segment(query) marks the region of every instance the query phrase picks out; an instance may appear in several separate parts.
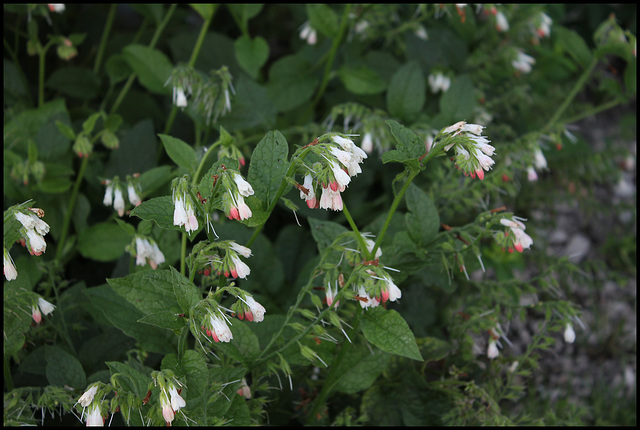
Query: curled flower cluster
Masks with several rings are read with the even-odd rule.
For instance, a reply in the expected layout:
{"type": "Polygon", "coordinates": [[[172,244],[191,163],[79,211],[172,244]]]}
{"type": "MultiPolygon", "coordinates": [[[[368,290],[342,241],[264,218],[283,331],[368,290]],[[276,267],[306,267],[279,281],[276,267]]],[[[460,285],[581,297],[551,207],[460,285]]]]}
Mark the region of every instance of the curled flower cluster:
{"type": "MultiPolygon", "coordinates": [[[[251,250],[248,248],[231,241],[226,246],[221,242],[219,246],[226,248],[226,255],[222,258],[216,254],[209,256],[208,263],[213,271],[214,271],[219,275],[224,274],[225,277],[229,277],[246,279],[246,277],[251,273],[249,266],[240,259],[238,254],[239,254],[246,258],[251,257],[251,250]]],[[[205,275],[208,275],[209,269],[205,270],[205,275]]]]}
{"type": "Polygon", "coordinates": [[[299,35],[300,39],[304,40],[310,45],[315,45],[317,42],[317,31],[312,27],[307,20],[302,26],[299,35]]]}
{"type": "Polygon", "coordinates": [[[132,244],[128,245],[128,250],[132,255],[136,257],[136,265],[140,266],[144,266],[146,262],[155,270],[157,267],[165,261],[165,257],[159,248],[156,242],[152,239],[136,235],[132,244]]]}
{"type": "Polygon", "coordinates": [[[253,195],[254,191],[250,183],[245,180],[238,172],[228,171],[233,181],[226,181],[227,192],[223,196],[223,203],[226,215],[229,219],[244,220],[249,218],[252,216],[252,212],[250,208],[245,202],[244,198],[253,195]]]}
{"type": "Polygon", "coordinates": [[[45,215],[43,210],[35,208],[29,208],[29,212],[25,212],[18,210],[14,213],[15,217],[23,226],[20,230],[22,237],[23,245],[26,245],[31,255],[40,255],[46,251],[46,244],[44,237],[49,231],[49,225],[39,218],[45,215]]]}
{"type": "Polygon", "coordinates": [[[183,177],[174,179],[172,196],[174,205],[173,225],[180,226],[184,226],[187,233],[197,230],[199,225],[195,212],[195,208],[192,197],[188,192],[188,184],[186,178],[183,177]]]}
{"type": "Polygon", "coordinates": [[[240,320],[246,319],[247,321],[260,322],[264,321],[264,315],[266,311],[264,307],[251,296],[247,295],[244,297],[239,295],[239,299],[234,306],[235,314],[240,320]]]}
{"type": "Polygon", "coordinates": [[[529,235],[524,232],[526,228],[522,221],[525,221],[525,219],[514,216],[510,218],[501,218],[500,223],[510,229],[504,232],[504,235],[499,232],[496,236],[498,243],[502,245],[503,249],[507,249],[511,253],[514,249],[522,253],[524,249],[528,249],[533,243],[533,241],[529,235]]]}
{"type": "Polygon", "coordinates": [[[519,72],[527,74],[531,72],[533,64],[535,64],[535,59],[521,51],[517,51],[514,58],[511,63],[514,68],[519,72]]]}
{"type": "Polygon", "coordinates": [[[104,426],[104,418],[102,417],[102,413],[100,405],[100,401],[94,399],[100,385],[96,383],[91,385],[82,395],[75,404],[81,403],[80,404],[83,408],[81,419],[85,414],[85,408],[89,408],[86,416],[86,426],[104,426]]]}
{"type": "Polygon", "coordinates": [[[160,395],[160,406],[162,410],[163,417],[168,426],[174,419],[176,413],[182,408],[186,406],[186,401],[181,397],[177,387],[172,383],[166,380],[165,384],[161,386],[160,395]]]}
{"type": "Polygon", "coordinates": [[[470,175],[473,179],[477,176],[480,180],[484,180],[484,171],[489,171],[495,162],[490,156],[494,155],[495,148],[489,144],[489,140],[485,136],[481,136],[484,126],[477,124],[468,124],[463,120],[444,129],[440,134],[445,140],[445,145],[444,150],[447,151],[454,147],[455,155],[450,159],[455,163],[457,168],[463,172],[465,176],[470,175]]]}
{"type": "Polygon", "coordinates": [[[401,298],[402,294],[401,291],[393,281],[389,274],[379,267],[371,266],[371,268],[365,270],[359,274],[359,279],[354,284],[354,289],[357,295],[356,298],[359,302],[362,308],[366,309],[375,307],[382,303],[389,301],[395,301],[401,298]]]}
{"type": "Polygon", "coordinates": [[[233,339],[233,335],[227,323],[231,324],[228,320],[226,315],[218,310],[214,311],[210,310],[206,316],[201,327],[206,333],[206,335],[211,337],[216,342],[229,342],[233,339]]]}
{"type": "MultiPolygon", "coordinates": [[[[124,215],[126,202],[124,196],[125,191],[117,176],[111,180],[106,180],[102,182],[106,187],[103,203],[106,206],[113,206],[121,218],[124,215]]],[[[141,200],[138,189],[139,186],[135,180],[135,178],[139,177],[139,173],[132,176],[134,177],[127,177],[127,186],[126,191],[129,202],[136,207],[141,204],[141,200]]]]}
{"type": "Polygon", "coordinates": [[[363,150],[354,144],[353,140],[337,135],[331,135],[331,142],[315,145],[312,149],[319,156],[321,161],[317,162],[311,168],[307,167],[311,173],[306,173],[300,192],[301,199],[305,200],[309,208],[330,209],[338,212],[343,209],[342,197],[340,193],[344,191],[350,182],[352,176],[356,176],[362,171],[359,165],[367,156],[363,150]],[[318,187],[322,189],[320,199],[317,198],[318,187]]]}

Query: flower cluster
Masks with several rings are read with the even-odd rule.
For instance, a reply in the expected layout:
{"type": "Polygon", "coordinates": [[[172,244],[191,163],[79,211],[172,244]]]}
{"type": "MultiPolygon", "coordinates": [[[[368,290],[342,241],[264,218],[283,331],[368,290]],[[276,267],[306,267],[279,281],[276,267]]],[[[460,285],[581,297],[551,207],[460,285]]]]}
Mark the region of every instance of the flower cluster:
{"type": "Polygon", "coordinates": [[[497,31],[504,32],[508,31],[509,29],[509,25],[508,21],[506,17],[502,12],[498,11],[497,10],[495,15],[496,21],[496,27],[497,31]]]}
{"type": "Polygon", "coordinates": [[[162,410],[163,418],[169,426],[174,419],[175,415],[181,408],[186,407],[186,402],[181,396],[176,386],[169,381],[166,381],[165,385],[161,386],[160,395],[160,405],[162,410]]]}
{"type": "Polygon", "coordinates": [[[227,323],[231,324],[226,315],[218,309],[214,310],[209,310],[202,323],[201,327],[206,333],[206,335],[211,337],[216,342],[229,342],[233,339],[233,335],[227,323]]]}
{"type": "Polygon", "coordinates": [[[531,72],[533,64],[535,64],[535,59],[521,51],[518,50],[515,54],[515,58],[511,62],[512,66],[519,72],[527,74],[531,72]]]}
{"type": "Polygon", "coordinates": [[[264,315],[266,311],[264,307],[259,303],[250,295],[238,295],[239,300],[234,304],[233,309],[235,315],[241,320],[246,319],[247,321],[260,322],[264,321],[264,315]]]}
{"type": "Polygon", "coordinates": [[[317,33],[316,31],[307,20],[302,26],[299,35],[300,39],[304,40],[310,45],[315,45],[317,42],[317,33]]]}
{"type": "Polygon", "coordinates": [[[180,226],[184,226],[187,233],[197,230],[199,225],[196,216],[194,202],[188,190],[188,182],[186,177],[174,179],[172,185],[172,197],[174,205],[173,225],[180,226]]]}
{"type": "Polygon", "coordinates": [[[140,266],[144,266],[147,262],[154,270],[165,261],[165,257],[159,248],[157,244],[153,239],[144,237],[139,235],[136,235],[133,240],[132,244],[127,246],[127,250],[131,255],[136,257],[136,265],[140,266]]]}
{"type": "Polygon", "coordinates": [[[372,308],[388,301],[395,301],[401,298],[402,294],[400,289],[395,284],[390,276],[383,269],[376,266],[370,266],[370,267],[358,273],[358,277],[354,284],[354,289],[357,295],[356,298],[359,302],[362,308],[366,309],[370,307],[372,308]]]}
{"type": "Polygon", "coordinates": [[[536,17],[535,22],[536,34],[541,38],[547,37],[550,35],[552,20],[549,16],[542,12],[536,17]]]}
{"type": "Polygon", "coordinates": [[[430,74],[428,78],[428,82],[432,93],[442,92],[443,93],[449,89],[451,82],[450,78],[446,76],[443,73],[439,72],[434,74],[430,74]]]}
{"type": "Polygon", "coordinates": [[[529,235],[524,232],[526,228],[522,221],[525,221],[525,219],[514,216],[510,218],[502,218],[500,221],[501,224],[509,228],[509,230],[504,231],[504,234],[500,233],[496,234],[496,239],[502,247],[512,253],[514,249],[522,253],[524,249],[528,249],[533,243],[533,241],[529,235]]]}
{"type": "Polygon", "coordinates": [[[311,167],[306,166],[310,172],[305,175],[303,185],[299,187],[301,199],[305,200],[309,208],[331,209],[337,211],[343,210],[343,206],[341,194],[346,188],[350,182],[351,178],[362,171],[359,165],[367,156],[363,150],[355,145],[351,139],[335,134],[330,137],[332,141],[314,145],[312,149],[321,159],[311,167]],[[318,187],[323,189],[319,200],[317,197],[318,187]]]}
{"type": "Polygon", "coordinates": [[[465,176],[469,175],[473,178],[477,177],[482,180],[484,179],[484,171],[489,171],[494,163],[494,159],[490,158],[494,154],[495,148],[489,144],[489,140],[485,136],[481,136],[484,126],[477,124],[468,124],[463,120],[444,129],[437,137],[443,139],[445,152],[454,147],[455,155],[450,159],[455,163],[457,168],[463,172],[465,176]]]}
{"type": "Polygon", "coordinates": [[[229,219],[244,220],[249,218],[252,216],[252,212],[250,208],[245,202],[244,198],[253,195],[254,191],[250,183],[245,180],[238,172],[227,170],[225,171],[229,174],[223,176],[223,183],[226,189],[222,199],[225,214],[229,219]],[[231,177],[231,181],[227,179],[231,177]]]}
{"type": "MultiPolygon", "coordinates": [[[[44,211],[37,208],[28,208],[28,211],[23,211],[17,210],[14,214],[15,217],[22,225],[20,232],[22,236],[22,242],[28,249],[31,255],[40,255],[46,251],[46,244],[44,237],[49,231],[49,225],[39,218],[44,217],[44,211]]],[[[6,263],[6,255],[5,257],[5,265],[6,263]]]]}
{"type": "Polygon", "coordinates": [[[32,304],[32,317],[36,324],[40,324],[42,317],[42,313],[46,316],[53,312],[55,306],[42,298],[38,298],[37,303],[32,304]]]}
{"type": "MultiPolygon", "coordinates": [[[[250,267],[240,259],[239,254],[246,258],[251,256],[251,250],[248,248],[231,241],[228,242],[218,242],[218,247],[226,249],[226,253],[224,257],[221,257],[217,254],[208,256],[208,264],[214,272],[218,275],[224,274],[225,277],[241,278],[244,279],[250,274],[250,267]]],[[[210,269],[208,267],[204,272],[206,276],[210,273],[210,269]]]]}
{"type": "MultiPolygon", "coordinates": [[[[115,176],[112,180],[105,180],[102,182],[106,187],[103,203],[106,206],[113,206],[121,218],[124,214],[125,210],[124,187],[120,182],[119,177],[115,176]]],[[[141,199],[139,196],[139,186],[136,180],[139,176],[139,174],[135,174],[132,176],[127,176],[127,180],[126,191],[129,202],[136,207],[141,204],[141,199]]]]}

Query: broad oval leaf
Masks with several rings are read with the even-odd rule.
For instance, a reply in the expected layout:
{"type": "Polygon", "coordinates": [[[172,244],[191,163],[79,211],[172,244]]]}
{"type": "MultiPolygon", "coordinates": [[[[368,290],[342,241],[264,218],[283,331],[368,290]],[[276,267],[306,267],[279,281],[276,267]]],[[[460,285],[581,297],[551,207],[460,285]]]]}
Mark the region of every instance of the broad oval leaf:
{"type": "Polygon", "coordinates": [[[180,139],[164,134],[158,134],[170,158],[179,166],[188,169],[194,173],[198,163],[195,151],[192,147],[180,139]]]}
{"type": "Polygon", "coordinates": [[[173,70],[173,66],[165,54],[158,50],[141,45],[135,44],[126,46],[123,50],[123,54],[126,61],[136,74],[141,84],[152,92],[159,94],[170,94],[173,88],[165,86],[173,70]]]}
{"type": "Polygon", "coordinates": [[[362,330],[367,340],[384,351],[416,360],[421,361],[423,360],[418,347],[414,336],[405,320],[401,317],[399,313],[393,310],[384,310],[381,306],[365,311],[362,321],[362,330]]]}

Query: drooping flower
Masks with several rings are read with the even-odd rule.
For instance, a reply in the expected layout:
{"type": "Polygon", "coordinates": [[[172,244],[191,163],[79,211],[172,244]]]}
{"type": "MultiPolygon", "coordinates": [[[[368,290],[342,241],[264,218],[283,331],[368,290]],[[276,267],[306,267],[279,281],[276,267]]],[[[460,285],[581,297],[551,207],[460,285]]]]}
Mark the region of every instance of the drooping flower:
{"type": "Polygon", "coordinates": [[[191,197],[185,194],[179,194],[174,197],[174,211],[173,224],[179,226],[184,226],[187,233],[198,229],[198,221],[195,215],[194,206],[191,197]]]}
{"type": "Polygon", "coordinates": [[[229,244],[231,248],[232,249],[236,252],[243,256],[243,257],[248,258],[252,255],[251,249],[247,247],[240,245],[235,242],[231,241],[229,244]]]}
{"type": "MultiPolygon", "coordinates": [[[[336,284],[333,288],[329,282],[326,289],[325,288],[325,292],[326,302],[329,307],[333,304],[335,298],[338,293],[338,288],[336,284]]],[[[337,308],[339,304],[338,300],[335,304],[334,308],[337,308]]]]}
{"type": "Polygon", "coordinates": [[[86,426],[104,426],[104,421],[101,412],[99,402],[92,402],[89,408],[89,413],[88,411],[86,422],[86,426]]]}
{"type": "Polygon", "coordinates": [[[510,228],[512,235],[509,235],[508,232],[505,232],[503,243],[508,248],[511,253],[512,251],[512,246],[519,252],[523,252],[524,249],[528,249],[533,243],[532,238],[523,231],[527,228],[521,221],[522,219],[514,216],[512,219],[503,218],[499,221],[503,225],[510,228]]]}
{"type": "Polygon", "coordinates": [[[181,408],[186,406],[186,402],[185,401],[180,395],[177,390],[177,388],[173,385],[169,386],[170,402],[172,408],[174,412],[177,412],[181,408]]]}
{"type": "Polygon", "coordinates": [[[490,157],[494,154],[495,148],[489,144],[489,140],[485,136],[481,136],[484,126],[477,124],[468,124],[463,120],[444,129],[439,135],[445,138],[448,142],[443,150],[448,151],[453,147],[455,151],[455,156],[450,159],[455,162],[457,168],[463,172],[465,176],[469,175],[473,178],[477,177],[482,180],[484,179],[484,171],[489,171],[494,163],[494,160],[490,157]]]}
{"type": "Polygon", "coordinates": [[[41,313],[37,305],[33,304],[35,305],[32,305],[32,317],[34,321],[36,324],[40,324],[42,317],[41,313]]]}
{"type": "Polygon", "coordinates": [[[210,334],[215,342],[230,342],[231,339],[233,339],[233,335],[225,320],[218,316],[211,313],[209,316],[210,334]]]}
{"type": "Polygon", "coordinates": [[[432,93],[442,92],[443,93],[449,89],[451,82],[450,78],[446,76],[443,73],[439,72],[434,74],[430,74],[428,78],[428,82],[432,93]]]}
{"type": "Polygon", "coordinates": [[[233,173],[233,178],[236,185],[237,185],[238,191],[243,197],[248,197],[254,194],[254,191],[250,183],[245,180],[241,175],[237,173],[233,173]]]}
{"type": "Polygon", "coordinates": [[[245,299],[245,302],[249,308],[249,312],[245,312],[245,318],[250,321],[258,322],[262,322],[264,319],[264,315],[266,311],[264,307],[259,303],[251,296],[247,296],[245,299]]]}
{"type": "Polygon", "coordinates": [[[7,281],[11,281],[17,278],[18,274],[12,259],[7,249],[3,247],[4,251],[4,263],[3,268],[5,277],[7,281]]]}
{"type": "Polygon", "coordinates": [[[166,259],[155,241],[139,236],[135,236],[135,247],[136,265],[140,266],[144,266],[147,261],[154,271],[160,263],[161,265],[166,259]]]}
{"type": "Polygon", "coordinates": [[[242,396],[246,399],[251,399],[252,396],[251,393],[250,387],[248,386],[245,378],[243,378],[241,383],[241,387],[237,390],[237,394],[241,395],[242,396]]]}
{"type": "Polygon", "coordinates": [[[170,423],[174,420],[175,413],[172,407],[169,395],[163,387],[160,391],[160,397],[159,395],[160,404],[162,411],[163,417],[168,426],[172,424],[170,423]]]}
{"type": "Polygon", "coordinates": [[[322,188],[322,192],[320,200],[320,209],[330,209],[335,211],[339,211],[343,209],[343,205],[341,195],[339,191],[333,191],[330,187],[322,188]]]}
{"type": "Polygon", "coordinates": [[[127,187],[128,197],[129,200],[132,205],[137,206],[141,204],[141,200],[137,193],[135,188],[133,184],[129,183],[127,187]]]}
{"type": "Polygon", "coordinates": [[[502,12],[498,11],[495,16],[496,20],[496,27],[497,31],[504,32],[508,31],[509,29],[509,25],[508,21],[505,16],[502,12]]]}
{"type": "Polygon", "coordinates": [[[92,403],[96,393],[99,387],[97,384],[93,384],[88,388],[78,400],[77,403],[80,403],[83,407],[87,407],[92,403]]]}
{"type": "MultiPolygon", "coordinates": [[[[21,233],[23,238],[28,247],[29,251],[32,255],[39,255],[46,251],[46,243],[43,236],[49,232],[49,225],[43,221],[34,213],[30,212],[27,214],[17,211],[13,214],[22,225],[21,233]]],[[[42,211],[38,209],[29,208],[33,211],[42,211]]]]}
{"type": "Polygon", "coordinates": [[[48,7],[51,12],[61,13],[65,11],[65,4],[48,4],[48,7]]]}
{"type": "Polygon", "coordinates": [[[488,358],[493,359],[497,358],[499,355],[499,350],[497,345],[497,341],[495,339],[491,338],[488,345],[487,354],[488,358]]]}
{"type": "Polygon", "coordinates": [[[119,186],[116,186],[114,190],[114,199],[113,206],[114,208],[117,212],[120,217],[124,216],[125,205],[124,196],[123,198],[123,193],[119,186]]]}
{"type": "Polygon", "coordinates": [[[53,312],[54,308],[55,310],[55,305],[54,305],[47,301],[42,298],[38,298],[38,305],[42,313],[46,316],[53,312]]]}
{"type": "Polygon", "coordinates": [[[318,207],[319,203],[318,199],[316,197],[313,178],[311,174],[307,174],[304,179],[303,186],[307,191],[307,193],[301,190],[300,193],[300,198],[306,201],[308,207],[311,209],[318,207]]]}
{"type": "Polygon", "coordinates": [[[385,277],[384,279],[385,285],[382,287],[381,294],[382,301],[383,303],[389,300],[393,302],[401,298],[402,295],[400,290],[390,277],[385,277]]]}
{"type": "Polygon", "coordinates": [[[233,265],[230,270],[230,273],[233,278],[240,278],[245,279],[250,274],[250,270],[249,266],[245,263],[235,254],[231,254],[230,256],[233,265]]]}
{"type": "Polygon", "coordinates": [[[527,178],[529,182],[533,182],[538,180],[538,176],[536,170],[532,167],[534,166],[531,166],[527,167],[527,178]]]}
{"type": "Polygon", "coordinates": [[[576,335],[571,323],[567,323],[563,334],[565,342],[569,343],[573,343],[575,341],[576,335]]]}
{"type": "Polygon", "coordinates": [[[112,182],[107,180],[106,183],[107,186],[105,192],[103,203],[106,206],[111,206],[113,203],[113,190],[114,186],[112,182]]]}
{"type": "Polygon", "coordinates": [[[304,40],[310,45],[315,45],[317,41],[317,34],[316,30],[312,27],[308,21],[303,24],[299,34],[300,39],[304,40]]]}
{"type": "Polygon", "coordinates": [[[174,87],[173,90],[173,103],[178,107],[184,108],[188,105],[187,100],[187,98],[184,89],[181,87],[174,87]]]}
{"type": "Polygon", "coordinates": [[[520,72],[527,74],[531,72],[533,64],[535,64],[535,59],[521,51],[518,51],[515,59],[511,63],[514,68],[520,72]]]}
{"type": "Polygon", "coordinates": [[[536,29],[538,36],[542,38],[547,37],[550,35],[552,20],[549,16],[544,13],[540,13],[540,15],[538,18],[538,25],[536,29]]]}
{"type": "Polygon", "coordinates": [[[364,134],[361,145],[362,150],[366,153],[370,154],[373,150],[373,140],[372,133],[368,132],[364,134]]]}
{"type": "Polygon", "coordinates": [[[362,285],[360,285],[357,292],[358,300],[362,308],[366,309],[370,307],[374,307],[378,306],[380,302],[374,297],[370,297],[362,285]]]}

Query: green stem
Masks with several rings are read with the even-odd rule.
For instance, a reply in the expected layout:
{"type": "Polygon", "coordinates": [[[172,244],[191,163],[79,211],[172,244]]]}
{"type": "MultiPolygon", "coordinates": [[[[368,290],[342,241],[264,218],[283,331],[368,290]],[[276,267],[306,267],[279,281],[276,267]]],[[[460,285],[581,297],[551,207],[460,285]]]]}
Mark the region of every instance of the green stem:
{"type": "MultiPolygon", "coordinates": [[[[340,364],[343,360],[347,352],[351,349],[352,343],[350,342],[345,342],[336,352],[326,379],[321,391],[316,398],[313,408],[308,415],[309,425],[316,421],[315,417],[326,401],[326,399],[332,391],[335,386],[339,381],[337,372],[340,368],[340,364]]],[[[359,329],[359,322],[364,310],[363,308],[359,308],[356,314],[352,329],[350,331],[350,338],[355,338],[355,334],[359,329]]]]}
{"type": "MultiPolygon", "coordinates": [[[[70,349],[75,355],[77,354],[69,333],[69,331],[64,317],[64,313],[60,311],[60,317],[62,328],[62,334],[70,349]]],[[[54,278],[53,271],[53,267],[49,266],[49,274],[50,280],[54,294],[56,298],[56,303],[59,305],[61,301],[56,284],[54,278]]]]}
{"type": "Polygon", "coordinates": [[[184,276],[186,272],[185,270],[186,250],[187,234],[188,233],[184,232],[182,233],[181,250],[180,271],[180,273],[184,276]]]}
{"type": "MultiPolygon", "coordinates": [[[[398,192],[393,201],[386,219],[380,232],[377,238],[374,246],[371,251],[371,255],[375,255],[376,251],[380,246],[388,228],[391,222],[393,216],[398,207],[400,202],[413,179],[419,174],[420,170],[415,170],[417,171],[410,172],[409,176],[403,185],[402,189],[398,192]]],[[[431,151],[431,156],[427,156],[425,162],[431,159],[434,155],[436,151],[431,151]]]]}
{"type": "Polygon", "coordinates": [[[577,122],[581,120],[595,115],[601,112],[612,108],[618,105],[623,101],[619,99],[615,99],[601,105],[593,108],[587,111],[573,117],[568,118],[563,120],[564,124],[569,124],[577,122]]]}
{"type": "Polygon", "coordinates": [[[336,54],[341,42],[349,21],[348,15],[351,8],[351,4],[346,4],[344,10],[339,31],[333,41],[332,45],[326,65],[322,81],[317,93],[310,105],[314,106],[318,103],[325,91],[329,80],[330,74],[336,54]]]}
{"type": "Polygon", "coordinates": [[[590,76],[592,72],[598,63],[597,57],[594,57],[589,65],[578,80],[566,98],[563,103],[556,111],[552,117],[543,128],[542,131],[544,133],[548,132],[556,123],[560,117],[564,112],[575,97],[583,87],[590,76]]]}
{"type": "Polygon", "coordinates": [[[44,103],[44,86],[45,64],[45,60],[46,54],[48,50],[51,45],[51,41],[44,46],[44,47],[40,49],[39,54],[39,59],[38,82],[39,82],[38,89],[38,107],[41,107],[44,103]]]}
{"type": "Polygon", "coordinates": [[[354,221],[349,212],[346,205],[343,200],[343,213],[352,229],[356,235],[357,240],[360,247],[362,251],[366,261],[371,260],[371,256],[368,251],[366,244],[354,221]]]}
{"type": "Polygon", "coordinates": [[[178,356],[181,360],[183,356],[186,351],[187,347],[187,340],[189,332],[189,330],[188,325],[187,327],[183,327],[178,338],[178,356]]]}
{"type": "MultiPolygon", "coordinates": [[[[176,4],[172,4],[169,9],[163,20],[160,24],[156,30],[152,39],[148,46],[150,48],[154,48],[158,40],[164,29],[171,17],[177,5],[176,4]]],[[[129,77],[127,81],[121,91],[116,101],[112,107],[110,113],[114,113],[124,99],[130,88],[137,74],[132,73],[129,77]]]]}
{"type": "Polygon", "coordinates": [[[107,39],[112,27],[116,12],[117,8],[117,4],[112,4],[109,10],[102,37],[99,48],[97,54],[93,72],[97,75],[99,71],[106,47],[107,39]]]}
{"type": "Polygon", "coordinates": [[[88,161],[88,157],[84,157],[82,161],[76,180],[65,216],[62,227],[61,234],[56,251],[55,259],[59,261],[61,257],[65,241],[68,233],[70,222],[75,205],[81,182],[82,182],[88,161]]]}
{"type": "Polygon", "coordinates": [[[6,353],[5,355],[4,353],[4,378],[6,386],[6,391],[11,391],[15,389],[15,387],[13,383],[12,376],[10,370],[9,358],[6,353]]]}

